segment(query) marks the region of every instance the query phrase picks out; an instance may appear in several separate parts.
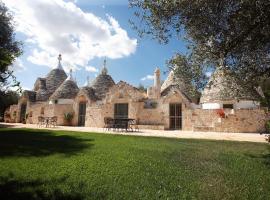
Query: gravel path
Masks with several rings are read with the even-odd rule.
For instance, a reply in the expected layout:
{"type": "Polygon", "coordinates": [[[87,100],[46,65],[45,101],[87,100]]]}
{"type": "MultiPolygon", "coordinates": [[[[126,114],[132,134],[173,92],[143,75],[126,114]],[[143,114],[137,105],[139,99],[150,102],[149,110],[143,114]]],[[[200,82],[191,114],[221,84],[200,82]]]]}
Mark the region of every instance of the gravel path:
{"type": "MultiPolygon", "coordinates": [[[[266,143],[265,136],[264,134],[254,133],[238,133],[204,132],[181,131],[146,130],[141,130],[138,132],[118,132],[106,131],[101,128],[87,127],[75,127],[63,126],[59,126],[55,128],[41,128],[41,129],[64,130],[72,131],[87,132],[93,132],[109,134],[114,134],[140,136],[160,137],[177,138],[184,138],[201,139],[222,140],[239,141],[258,142],[262,143],[266,143]]],[[[0,123],[0,127],[21,128],[29,128],[40,129],[34,124],[8,123],[7,123],[0,123]]]]}

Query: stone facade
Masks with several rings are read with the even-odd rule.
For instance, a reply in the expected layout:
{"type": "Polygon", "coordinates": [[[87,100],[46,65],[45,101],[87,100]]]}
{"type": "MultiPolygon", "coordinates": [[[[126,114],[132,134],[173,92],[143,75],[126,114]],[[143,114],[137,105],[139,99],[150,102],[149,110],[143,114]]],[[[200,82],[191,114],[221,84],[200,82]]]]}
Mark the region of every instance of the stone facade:
{"type": "MultiPolygon", "coordinates": [[[[67,124],[64,118],[64,113],[73,113],[73,118],[70,125],[76,126],[81,125],[92,127],[104,127],[104,118],[109,117],[115,118],[116,106],[124,104],[128,107],[126,111],[128,118],[135,119],[139,128],[162,130],[167,129],[176,129],[188,131],[208,131],[231,132],[263,132],[265,122],[270,119],[269,112],[258,106],[251,108],[247,103],[245,108],[238,109],[238,106],[231,109],[224,109],[225,116],[220,116],[219,109],[201,109],[201,105],[195,103],[181,89],[174,78],[174,74],[172,71],[162,87],[160,83],[160,72],[157,68],[154,73],[154,84],[145,92],[123,81],[116,83],[108,73],[105,64],[102,71],[91,84],[89,83],[85,87],[79,88],[71,73],[68,78],[62,68],[60,57],[57,70],[52,70],[46,78],[38,78],[34,86],[34,90],[24,92],[17,105],[11,106],[7,112],[11,114],[4,120],[8,122],[22,122],[22,119],[27,115],[26,123],[38,124],[38,117],[43,116],[48,117],[57,116],[57,125],[63,125],[67,124]],[[86,109],[83,113],[81,109],[86,109]]],[[[204,94],[203,103],[216,103],[214,96],[219,97],[216,87],[212,92],[208,88],[204,94]],[[208,95],[212,93],[216,94],[212,97],[208,95]]],[[[235,99],[227,100],[222,103],[230,101],[239,103],[235,99]]],[[[250,100],[246,97],[245,100],[250,100]]]]}

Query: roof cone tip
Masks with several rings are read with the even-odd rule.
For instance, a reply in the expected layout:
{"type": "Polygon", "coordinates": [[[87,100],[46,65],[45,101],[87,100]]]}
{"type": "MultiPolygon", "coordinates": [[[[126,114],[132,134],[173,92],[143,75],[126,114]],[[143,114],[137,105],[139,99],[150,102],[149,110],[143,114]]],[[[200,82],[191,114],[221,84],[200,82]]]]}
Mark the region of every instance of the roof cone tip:
{"type": "Polygon", "coordinates": [[[62,63],[61,65],[62,58],[61,54],[59,54],[58,59],[58,64],[57,69],[62,69],[63,71],[62,63]]]}

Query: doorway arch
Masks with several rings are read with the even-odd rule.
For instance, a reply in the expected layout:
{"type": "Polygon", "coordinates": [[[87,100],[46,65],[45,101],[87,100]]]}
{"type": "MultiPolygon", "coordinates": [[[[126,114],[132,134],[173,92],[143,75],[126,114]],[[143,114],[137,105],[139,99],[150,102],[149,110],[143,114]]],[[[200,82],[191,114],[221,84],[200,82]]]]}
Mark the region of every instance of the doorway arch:
{"type": "Polygon", "coordinates": [[[84,96],[80,96],[79,98],[78,111],[78,126],[85,126],[86,114],[86,107],[87,101],[85,97],[84,96]]]}
{"type": "Polygon", "coordinates": [[[22,103],[20,107],[20,115],[19,122],[22,123],[25,119],[27,104],[26,103],[22,103]]]}

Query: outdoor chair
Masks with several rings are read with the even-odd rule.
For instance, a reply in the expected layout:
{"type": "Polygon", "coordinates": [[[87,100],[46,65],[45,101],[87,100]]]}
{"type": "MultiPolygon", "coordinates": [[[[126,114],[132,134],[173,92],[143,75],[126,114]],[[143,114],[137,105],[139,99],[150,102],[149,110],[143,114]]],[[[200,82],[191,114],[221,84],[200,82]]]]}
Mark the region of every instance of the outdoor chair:
{"type": "Polygon", "coordinates": [[[57,125],[57,116],[53,116],[50,121],[50,124],[54,127],[58,126],[57,125]]]}
{"type": "Polygon", "coordinates": [[[40,116],[38,118],[38,122],[37,126],[39,127],[43,127],[41,126],[45,125],[45,121],[44,117],[40,116]]]}
{"type": "Polygon", "coordinates": [[[135,120],[133,120],[128,123],[130,123],[129,126],[131,128],[132,132],[135,131],[139,132],[139,119],[135,120]]]}
{"type": "Polygon", "coordinates": [[[104,120],[104,128],[103,126],[104,129],[109,131],[111,128],[114,128],[114,122],[113,118],[109,117],[105,117],[104,120]]]}

